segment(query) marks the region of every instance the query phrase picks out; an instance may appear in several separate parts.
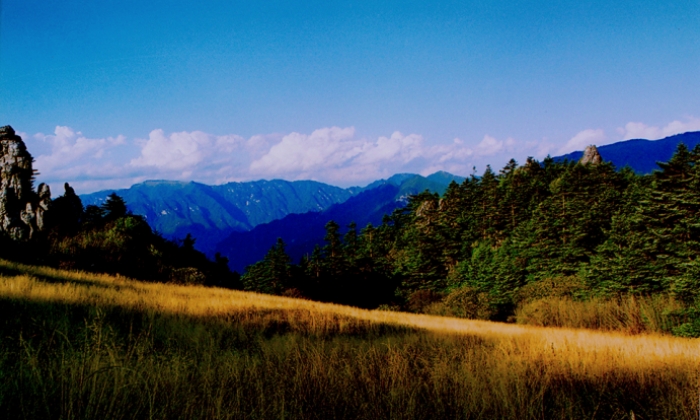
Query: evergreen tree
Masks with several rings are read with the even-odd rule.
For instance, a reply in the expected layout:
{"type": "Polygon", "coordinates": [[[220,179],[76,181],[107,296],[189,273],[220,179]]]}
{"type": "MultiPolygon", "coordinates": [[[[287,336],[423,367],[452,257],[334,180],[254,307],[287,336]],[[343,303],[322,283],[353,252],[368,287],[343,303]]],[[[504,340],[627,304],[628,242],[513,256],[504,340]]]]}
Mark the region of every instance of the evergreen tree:
{"type": "Polygon", "coordinates": [[[288,285],[290,278],[290,258],[285,251],[285,245],[282,239],[278,238],[276,244],[269,250],[264,259],[250,266],[246,267],[246,273],[241,277],[241,281],[245,290],[253,291],[270,294],[280,294],[288,285]]]}
{"type": "Polygon", "coordinates": [[[613,216],[607,239],[598,247],[589,264],[582,267],[582,275],[594,290],[605,295],[619,295],[625,293],[645,294],[662,289],[661,279],[665,276],[657,262],[657,250],[655,237],[649,230],[649,216],[645,210],[650,201],[650,190],[640,182],[630,185],[623,195],[621,207],[613,216]]]}
{"type": "Polygon", "coordinates": [[[325,225],[326,233],[324,239],[326,243],[323,249],[324,263],[323,262],[324,271],[324,275],[330,279],[337,279],[343,274],[346,267],[344,259],[344,247],[341,238],[340,227],[335,221],[331,220],[325,225]]]}
{"type": "Polygon", "coordinates": [[[102,209],[98,206],[94,205],[87,205],[85,209],[83,216],[83,220],[84,224],[91,226],[95,226],[100,224],[103,220],[104,213],[102,209]]]}
{"type": "Polygon", "coordinates": [[[122,197],[121,197],[115,193],[111,193],[101,207],[106,221],[111,221],[123,217],[127,215],[127,207],[125,202],[122,197]]]}

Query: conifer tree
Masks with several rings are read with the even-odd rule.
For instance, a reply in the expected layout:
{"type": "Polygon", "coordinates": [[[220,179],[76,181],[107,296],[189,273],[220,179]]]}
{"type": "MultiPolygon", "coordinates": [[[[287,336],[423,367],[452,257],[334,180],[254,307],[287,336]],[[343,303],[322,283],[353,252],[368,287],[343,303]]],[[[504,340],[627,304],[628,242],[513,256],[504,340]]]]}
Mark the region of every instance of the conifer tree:
{"type": "Polygon", "coordinates": [[[262,261],[260,261],[250,266],[246,267],[246,273],[240,278],[245,290],[271,294],[280,294],[288,285],[290,278],[290,257],[286,254],[284,241],[278,237],[276,244],[272,246],[262,261]]]}
{"type": "Polygon", "coordinates": [[[127,215],[127,207],[125,202],[122,197],[121,197],[115,193],[111,193],[101,207],[104,215],[104,220],[111,221],[127,215]]]}
{"type": "Polygon", "coordinates": [[[326,244],[323,249],[323,258],[324,275],[330,279],[337,278],[342,275],[346,266],[345,267],[343,244],[341,238],[340,227],[335,221],[331,220],[325,225],[326,233],[324,240],[326,244]]]}

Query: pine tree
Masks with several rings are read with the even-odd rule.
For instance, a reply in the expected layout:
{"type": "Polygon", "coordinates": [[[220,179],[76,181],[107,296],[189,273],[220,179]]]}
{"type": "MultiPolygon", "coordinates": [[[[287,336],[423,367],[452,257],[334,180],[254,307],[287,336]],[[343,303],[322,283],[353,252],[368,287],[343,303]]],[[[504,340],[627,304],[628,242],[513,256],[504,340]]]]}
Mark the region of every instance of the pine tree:
{"type": "Polygon", "coordinates": [[[409,205],[411,219],[405,223],[405,227],[399,243],[403,246],[396,259],[396,272],[402,279],[403,295],[409,294],[413,291],[423,289],[437,291],[445,288],[447,284],[447,270],[443,253],[445,240],[441,235],[442,231],[439,225],[439,197],[435,194],[425,192],[411,198],[409,205]]]}
{"type": "Polygon", "coordinates": [[[612,216],[619,207],[621,191],[625,188],[625,180],[613,170],[612,165],[603,163],[599,165],[568,165],[561,175],[550,183],[550,196],[541,203],[534,212],[529,226],[534,230],[533,242],[528,245],[533,248],[528,263],[528,271],[537,278],[552,278],[575,275],[583,264],[587,263],[597,247],[606,239],[605,230],[609,229],[612,216]]]}
{"type": "Polygon", "coordinates": [[[276,244],[269,250],[264,259],[250,266],[246,267],[246,273],[240,278],[245,290],[253,291],[270,294],[280,294],[287,286],[290,279],[290,258],[285,251],[285,245],[282,239],[278,238],[276,244]]]}
{"type": "Polygon", "coordinates": [[[348,229],[346,233],[343,238],[344,245],[343,246],[343,254],[345,261],[345,265],[351,268],[351,269],[355,267],[357,259],[359,258],[360,254],[357,226],[355,222],[351,222],[347,227],[348,229]]]}
{"type": "Polygon", "coordinates": [[[606,241],[599,245],[589,264],[582,267],[582,274],[593,290],[604,295],[618,295],[627,293],[644,294],[662,290],[661,280],[665,275],[657,260],[658,254],[656,239],[649,229],[649,216],[646,208],[649,204],[650,190],[641,182],[636,182],[628,187],[622,198],[620,208],[613,217],[606,241]]]}
{"type": "Polygon", "coordinates": [[[686,274],[684,273],[700,253],[700,193],[700,168],[697,149],[691,153],[681,142],[671,160],[666,163],[658,163],[662,170],[654,173],[649,210],[648,224],[656,242],[657,263],[660,273],[664,274],[664,282],[666,287],[673,289],[675,282],[685,282],[686,274]]]}
{"type": "Polygon", "coordinates": [[[122,197],[121,197],[115,193],[111,193],[101,207],[104,215],[104,220],[111,221],[127,215],[127,207],[125,202],[122,197]]]}
{"type": "Polygon", "coordinates": [[[323,249],[323,254],[324,260],[323,264],[325,276],[331,279],[336,278],[342,275],[346,267],[344,259],[343,246],[341,238],[340,227],[335,221],[331,220],[325,225],[326,233],[324,240],[326,244],[323,249]]]}

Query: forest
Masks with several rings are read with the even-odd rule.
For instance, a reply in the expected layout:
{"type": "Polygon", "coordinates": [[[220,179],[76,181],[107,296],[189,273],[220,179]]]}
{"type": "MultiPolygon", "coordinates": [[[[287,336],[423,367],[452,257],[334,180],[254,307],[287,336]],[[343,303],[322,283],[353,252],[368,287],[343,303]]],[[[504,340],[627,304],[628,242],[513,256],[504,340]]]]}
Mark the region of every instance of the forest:
{"type": "MultiPolygon", "coordinates": [[[[690,150],[681,143],[671,159],[649,175],[640,175],[628,168],[617,169],[610,163],[556,162],[548,157],[541,162],[530,158],[522,166],[512,160],[496,174],[489,166],[481,176],[473,175],[460,184],[453,182],[442,196],[426,192],[411,197],[407,206],[385,217],[381,226],[341,226],[330,220],[326,226],[325,242],[295,265],[287,255],[283,241],[279,239],[263,260],[249,266],[240,280],[246,290],[340,303],[369,308],[399,309],[472,318],[508,321],[527,318],[525,311],[540,312],[540,322],[551,311],[541,305],[544,300],[555,298],[570,303],[571,307],[588,302],[644,307],[644,301],[658,308],[655,316],[664,318],[656,328],[685,336],[700,336],[700,162],[700,146],[690,150]]],[[[641,324],[650,324],[649,314],[640,313],[641,324]]]]}

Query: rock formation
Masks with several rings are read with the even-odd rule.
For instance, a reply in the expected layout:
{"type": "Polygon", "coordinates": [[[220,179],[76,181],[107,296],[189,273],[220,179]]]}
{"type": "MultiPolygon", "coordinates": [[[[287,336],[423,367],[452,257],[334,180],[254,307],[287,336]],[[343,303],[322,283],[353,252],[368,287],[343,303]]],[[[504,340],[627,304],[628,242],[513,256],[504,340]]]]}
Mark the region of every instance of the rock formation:
{"type": "Polygon", "coordinates": [[[579,162],[582,165],[586,165],[590,164],[595,166],[602,162],[602,158],[595,145],[589,145],[585,149],[581,158],[579,162]]]}
{"type": "Polygon", "coordinates": [[[38,186],[38,193],[32,190],[33,169],[32,165],[33,159],[22,140],[10,126],[0,127],[0,233],[4,233],[14,240],[26,240],[45,227],[45,217],[51,202],[51,195],[49,187],[43,183],[38,186]]]}

